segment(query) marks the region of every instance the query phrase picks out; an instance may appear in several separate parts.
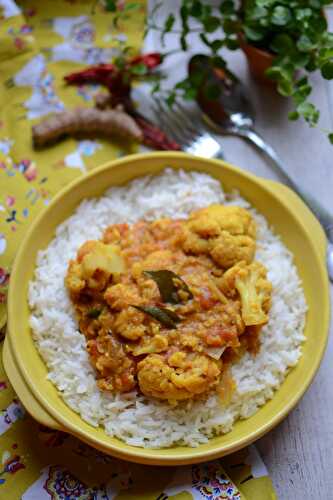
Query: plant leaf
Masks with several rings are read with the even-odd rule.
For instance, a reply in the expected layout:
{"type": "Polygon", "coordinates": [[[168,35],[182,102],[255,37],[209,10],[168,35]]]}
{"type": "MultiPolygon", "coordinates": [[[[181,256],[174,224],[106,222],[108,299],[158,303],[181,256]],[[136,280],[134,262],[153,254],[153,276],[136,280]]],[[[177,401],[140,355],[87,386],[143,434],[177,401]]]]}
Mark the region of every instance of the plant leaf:
{"type": "Polygon", "coordinates": [[[167,18],[165,22],[163,31],[161,35],[161,42],[164,47],[165,45],[165,38],[166,34],[170,32],[172,29],[175,22],[175,17],[171,12],[167,18]]]}
{"type": "Polygon", "coordinates": [[[279,54],[282,53],[287,53],[287,52],[292,50],[294,46],[294,43],[290,35],[283,33],[281,33],[274,37],[270,45],[270,48],[275,52],[279,54]]]}
{"type": "Polygon", "coordinates": [[[315,126],[318,122],[319,116],[319,112],[312,103],[308,102],[304,102],[297,106],[297,110],[299,114],[303,116],[304,119],[308,122],[311,127],[315,126]]]}
{"type": "Polygon", "coordinates": [[[192,101],[196,98],[197,94],[197,89],[193,87],[184,91],[183,98],[188,101],[192,101]]]}
{"type": "Polygon", "coordinates": [[[202,5],[200,1],[196,0],[194,1],[193,1],[191,6],[190,9],[190,15],[194,17],[195,18],[200,18],[202,14],[202,5]]]}
{"type": "Polygon", "coordinates": [[[171,271],[167,270],[159,270],[157,271],[142,271],[146,276],[154,280],[158,287],[162,298],[163,302],[168,303],[177,304],[182,302],[178,295],[178,291],[182,290],[187,293],[189,300],[193,298],[193,295],[188,286],[177,274],[171,271]]]}
{"type": "Polygon", "coordinates": [[[293,83],[285,79],[283,79],[278,82],[278,92],[282,95],[286,97],[291,96],[293,93],[293,83]]]}
{"type": "Polygon", "coordinates": [[[214,53],[218,52],[223,46],[225,44],[224,40],[218,39],[216,39],[211,42],[211,48],[213,52],[214,53]]]}
{"type": "Polygon", "coordinates": [[[146,75],[148,71],[147,68],[147,66],[143,63],[139,63],[131,67],[131,70],[132,74],[140,76],[146,75]]]}
{"type": "Polygon", "coordinates": [[[333,79],[333,61],[327,61],[321,68],[321,73],[323,77],[324,78],[329,80],[333,79]]]}
{"type": "Polygon", "coordinates": [[[168,309],[155,306],[141,306],[131,305],[136,309],[149,315],[155,319],[168,328],[176,328],[177,324],[182,320],[174,311],[168,309]]]}
{"type": "Polygon", "coordinates": [[[292,121],[296,121],[299,117],[299,113],[296,111],[291,111],[293,112],[289,112],[288,117],[288,119],[292,121]]]}
{"type": "Polygon", "coordinates": [[[214,16],[207,16],[203,21],[203,25],[205,29],[208,33],[212,33],[218,29],[221,25],[221,23],[220,19],[214,16]]]}
{"type": "Polygon", "coordinates": [[[233,1],[229,0],[226,0],[222,1],[219,7],[220,13],[223,15],[230,15],[235,13],[236,9],[233,1]]]}
{"type": "Polygon", "coordinates": [[[239,42],[237,38],[226,38],[225,42],[225,46],[230,50],[237,50],[239,47],[239,42]]]}
{"type": "Polygon", "coordinates": [[[176,98],[176,94],[175,92],[171,92],[166,99],[166,103],[170,109],[171,108],[172,108],[175,102],[176,98]]]}
{"type": "Polygon", "coordinates": [[[281,26],[285,26],[292,18],[291,12],[290,11],[288,7],[278,5],[273,11],[271,21],[273,25],[281,26]]]}
{"type": "Polygon", "coordinates": [[[244,26],[243,28],[247,39],[251,41],[257,41],[261,40],[264,36],[263,32],[258,29],[255,29],[249,26],[244,26]]]}
{"type": "Polygon", "coordinates": [[[314,44],[309,37],[305,35],[301,35],[298,41],[297,42],[297,47],[301,52],[305,52],[309,51],[313,49],[315,45],[314,44]]]}

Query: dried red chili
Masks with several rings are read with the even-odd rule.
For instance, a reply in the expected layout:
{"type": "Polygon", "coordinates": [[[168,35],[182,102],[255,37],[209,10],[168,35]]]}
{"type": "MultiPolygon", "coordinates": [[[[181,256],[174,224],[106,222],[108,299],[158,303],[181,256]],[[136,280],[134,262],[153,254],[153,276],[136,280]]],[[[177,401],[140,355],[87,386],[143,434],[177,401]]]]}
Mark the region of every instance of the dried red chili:
{"type": "Polygon", "coordinates": [[[114,77],[116,73],[120,74],[130,70],[131,67],[139,64],[143,64],[150,70],[162,63],[162,55],[158,53],[148,53],[148,54],[136,56],[128,61],[125,65],[123,71],[121,71],[113,64],[102,64],[91,66],[87,69],[66,75],[65,79],[67,83],[79,85],[86,83],[98,83],[109,86],[110,80],[114,77]]]}
{"type": "Polygon", "coordinates": [[[177,151],[181,149],[179,145],[174,141],[168,138],[168,137],[164,132],[147,120],[141,115],[131,113],[136,122],[142,130],[143,136],[143,142],[145,145],[154,149],[163,150],[172,150],[177,151]]]}
{"type": "Polygon", "coordinates": [[[91,66],[87,69],[76,72],[69,74],[64,77],[67,83],[76,85],[80,85],[86,83],[98,83],[105,84],[116,69],[116,67],[112,64],[101,64],[99,65],[91,66]]]}
{"type": "Polygon", "coordinates": [[[163,60],[163,58],[161,54],[156,52],[157,53],[150,53],[132,58],[129,63],[131,66],[142,63],[149,69],[153,69],[157,66],[161,64],[163,60]]]}
{"type": "Polygon", "coordinates": [[[155,149],[164,150],[181,150],[180,146],[174,141],[168,138],[166,134],[136,111],[130,97],[130,88],[131,79],[130,68],[139,64],[144,64],[149,71],[161,64],[163,59],[161,54],[157,53],[150,53],[142,55],[136,56],[128,61],[122,70],[118,68],[113,64],[101,64],[90,67],[84,70],[69,74],[64,77],[68,84],[81,85],[87,83],[97,83],[107,87],[110,93],[110,99],[109,104],[113,107],[121,103],[127,112],[133,117],[143,132],[143,140],[144,144],[155,149]]]}

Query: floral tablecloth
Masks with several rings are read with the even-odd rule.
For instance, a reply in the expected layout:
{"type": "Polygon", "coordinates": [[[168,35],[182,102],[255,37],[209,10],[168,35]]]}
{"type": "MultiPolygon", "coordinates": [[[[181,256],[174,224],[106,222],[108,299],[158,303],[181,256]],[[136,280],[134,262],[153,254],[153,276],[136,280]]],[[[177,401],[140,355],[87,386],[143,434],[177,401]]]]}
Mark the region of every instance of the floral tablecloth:
{"type": "MultiPolygon", "coordinates": [[[[47,114],[79,105],[93,105],[93,98],[100,89],[97,85],[85,85],[78,88],[64,86],[63,76],[69,72],[89,64],[109,61],[119,51],[119,45],[124,43],[140,51],[146,5],[143,0],[136,2],[118,1],[115,15],[104,8],[107,2],[76,0],[23,0],[15,3],[11,0],[0,0],[0,79],[1,83],[0,104],[0,328],[6,323],[5,304],[12,262],[25,230],[35,215],[47,205],[54,194],[71,180],[109,159],[132,152],[105,140],[69,140],[44,151],[34,151],[31,146],[31,126],[47,114]],[[116,27],[113,20],[115,16],[119,18],[116,27]]],[[[201,465],[172,468],[148,467],[131,464],[106,456],[67,434],[51,430],[40,425],[27,415],[10,385],[0,360],[0,499],[13,500],[17,499],[104,500],[116,498],[120,500],[212,499],[255,500],[273,500],[276,496],[264,465],[255,447],[250,447],[223,459],[201,465]]]]}

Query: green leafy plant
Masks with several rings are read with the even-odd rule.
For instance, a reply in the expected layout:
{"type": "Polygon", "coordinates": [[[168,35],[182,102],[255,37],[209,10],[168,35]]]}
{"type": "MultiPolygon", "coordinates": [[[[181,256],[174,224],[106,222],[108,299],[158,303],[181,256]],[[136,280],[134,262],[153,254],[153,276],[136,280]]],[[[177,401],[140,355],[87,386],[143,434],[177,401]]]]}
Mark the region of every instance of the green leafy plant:
{"type": "MultiPolygon", "coordinates": [[[[234,0],[223,0],[216,9],[199,0],[182,0],[178,17],[175,13],[170,13],[161,27],[156,21],[156,13],[161,4],[158,4],[154,14],[147,22],[147,28],[160,31],[162,46],[168,33],[175,33],[179,35],[180,50],[187,50],[189,33],[196,33],[208,49],[215,65],[226,70],[227,65],[223,54],[224,50],[237,50],[242,42],[269,52],[272,56],[272,65],[266,72],[267,77],[276,82],[277,90],[281,95],[292,98],[295,108],[289,115],[289,119],[296,120],[302,116],[310,126],[315,126],[319,119],[319,111],[309,99],[312,89],[309,79],[309,73],[319,70],[324,79],[333,79],[333,33],[327,32],[327,23],[323,9],[332,2],[328,0],[245,0],[241,2],[234,0]],[[175,28],[178,18],[180,27],[175,28]]],[[[194,74],[175,85],[168,97],[170,106],[179,94],[187,100],[195,98],[202,80],[202,76],[194,74]]],[[[332,144],[333,134],[328,134],[332,144]]]]}

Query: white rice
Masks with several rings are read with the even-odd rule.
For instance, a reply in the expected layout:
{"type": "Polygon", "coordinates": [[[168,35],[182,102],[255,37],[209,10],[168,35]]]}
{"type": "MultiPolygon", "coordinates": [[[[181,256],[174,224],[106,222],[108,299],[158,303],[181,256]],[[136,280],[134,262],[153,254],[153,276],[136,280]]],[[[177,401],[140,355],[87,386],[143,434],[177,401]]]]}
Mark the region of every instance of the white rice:
{"type": "Polygon", "coordinates": [[[29,302],[32,311],[30,321],[34,339],[41,355],[49,370],[48,378],[55,384],[66,403],[86,421],[95,426],[103,426],[107,433],[135,446],[159,448],[180,444],[195,446],[207,442],[210,437],[230,431],[236,419],[250,417],[272,396],[284,379],[289,369],[295,365],[300,357],[306,311],[306,303],[300,280],[291,254],[269,227],[264,217],[260,215],[243,199],[236,194],[231,201],[227,200],[218,181],[205,174],[196,172],[188,173],[167,169],[160,176],[140,178],[123,187],[112,187],[101,198],[84,200],[73,215],[58,227],[55,238],[45,250],[39,252],[34,279],[29,286],[29,302]],[[94,371],[90,364],[85,347],[85,338],[79,331],[73,308],[65,289],[64,280],[69,259],[74,258],[78,247],[88,239],[99,239],[105,227],[113,223],[126,222],[133,223],[141,218],[151,220],[162,216],[177,217],[186,217],[188,212],[213,203],[230,203],[244,206],[252,212],[258,227],[258,240],[256,258],[268,268],[268,276],[273,285],[273,297],[269,323],[264,328],[261,335],[262,343],[259,354],[255,357],[247,353],[231,370],[237,386],[230,405],[222,406],[218,398],[213,394],[201,401],[181,403],[177,407],[133,393],[121,395],[110,395],[102,392],[97,388],[94,371]]]}

